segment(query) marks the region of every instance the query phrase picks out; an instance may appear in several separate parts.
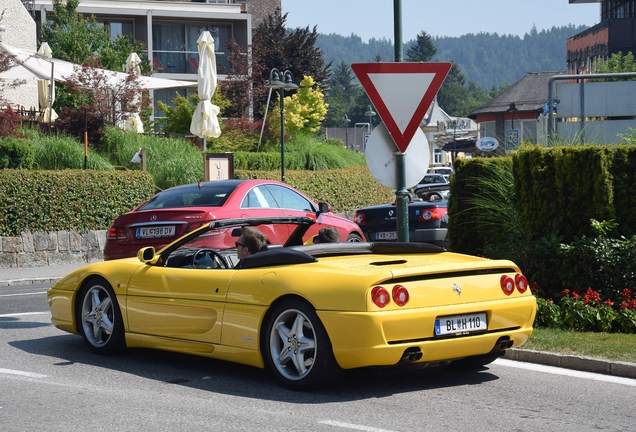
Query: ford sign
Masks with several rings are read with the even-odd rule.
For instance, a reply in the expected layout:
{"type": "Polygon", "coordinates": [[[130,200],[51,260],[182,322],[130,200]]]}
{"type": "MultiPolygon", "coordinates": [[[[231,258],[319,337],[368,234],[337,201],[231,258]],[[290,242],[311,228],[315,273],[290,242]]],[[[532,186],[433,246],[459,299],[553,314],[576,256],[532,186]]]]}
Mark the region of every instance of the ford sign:
{"type": "Polygon", "coordinates": [[[486,151],[492,151],[496,149],[499,145],[499,144],[496,138],[490,137],[483,137],[476,141],[476,146],[479,150],[486,151]]]}

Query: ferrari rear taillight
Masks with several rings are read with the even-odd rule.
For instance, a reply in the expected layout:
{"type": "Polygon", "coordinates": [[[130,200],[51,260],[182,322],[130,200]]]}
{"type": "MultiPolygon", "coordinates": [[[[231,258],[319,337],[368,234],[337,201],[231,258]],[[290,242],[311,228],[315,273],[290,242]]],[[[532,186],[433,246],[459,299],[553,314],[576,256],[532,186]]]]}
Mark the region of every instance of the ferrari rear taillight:
{"type": "Polygon", "coordinates": [[[422,210],[418,218],[418,222],[425,222],[442,219],[447,213],[447,208],[430,208],[432,209],[422,210]]]}
{"type": "Polygon", "coordinates": [[[515,277],[515,284],[519,293],[523,293],[527,290],[528,286],[528,281],[526,277],[524,275],[520,274],[516,274],[515,277]]]}
{"type": "Polygon", "coordinates": [[[404,286],[400,285],[395,285],[392,290],[392,296],[393,300],[398,306],[403,307],[409,300],[409,292],[404,286]]]}
{"type": "Polygon", "coordinates": [[[377,286],[372,289],[371,294],[372,300],[375,305],[383,309],[388,304],[390,300],[390,296],[387,290],[381,286],[377,286]]]}
{"type": "Polygon", "coordinates": [[[128,236],[126,231],[125,228],[121,227],[111,226],[108,231],[107,236],[107,240],[126,240],[128,236]]]}
{"type": "Polygon", "coordinates": [[[509,296],[513,293],[515,286],[514,280],[509,276],[506,275],[502,275],[500,279],[500,284],[501,288],[504,293],[505,294],[509,296]]]}
{"type": "Polygon", "coordinates": [[[364,225],[366,224],[365,217],[363,213],[356,213],[354,218],[354,222],[359,225],[364,225]]]}

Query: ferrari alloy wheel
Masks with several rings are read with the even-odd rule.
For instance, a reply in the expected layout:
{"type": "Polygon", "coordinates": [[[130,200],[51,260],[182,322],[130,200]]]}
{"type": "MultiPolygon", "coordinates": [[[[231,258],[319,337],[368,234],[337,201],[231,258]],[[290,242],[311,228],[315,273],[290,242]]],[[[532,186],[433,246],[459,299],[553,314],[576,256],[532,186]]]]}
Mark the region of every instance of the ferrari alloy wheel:
{"type": "Polygon", "coordinates": [[[334,358],[331,345],[325,329],[311,306],[300,300],[292,300],[281,303],[272,311],[266,328],[263,353],[265,361],[268,367],[287,387],[297,390],[309,390],[329,384],[340,369],[334,358]]]}
{"type": "Polygon", "coordinates": [[[118,303],[111,287],[106,281],[100,278],[96,278],[89,281],[81,292],[78,314],[79,329],[85,342],[92,351],[99,354],[113,354],[121,350],[124,346],[124,330],[118,303]]]}

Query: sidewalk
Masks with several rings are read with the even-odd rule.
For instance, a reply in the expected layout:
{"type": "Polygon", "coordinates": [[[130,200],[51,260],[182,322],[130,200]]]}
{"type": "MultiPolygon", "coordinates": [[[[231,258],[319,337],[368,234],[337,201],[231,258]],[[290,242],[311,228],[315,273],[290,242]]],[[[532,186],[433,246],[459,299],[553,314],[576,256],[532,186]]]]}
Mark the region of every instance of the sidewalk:
{"type": "MultiPolygon", "coordinates": [[[[636,363],[617,362],[578,356],[556,354],[552,353],[520,349],[509,349],[503,358],[518,361],[539,364],[620,377],[636,379],[636,363]]],[[[68,273],[87,264],[81,263],[42,267],[24,268],[0,269],[0,286],[10,286],[46,283],[52,283],[68,273]]]]}

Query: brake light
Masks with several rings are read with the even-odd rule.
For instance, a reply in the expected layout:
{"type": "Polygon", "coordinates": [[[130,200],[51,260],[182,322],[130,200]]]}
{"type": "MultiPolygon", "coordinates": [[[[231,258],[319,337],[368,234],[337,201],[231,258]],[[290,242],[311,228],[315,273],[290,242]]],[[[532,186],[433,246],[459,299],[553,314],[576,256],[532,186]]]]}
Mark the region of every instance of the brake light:
{"type": "Polygon", "coordinates": [[[410,296],[408,291],[405,287],[400,285],[395,285],[392,290],[392,296],[393,300],[397,305],[401,307],[405,305],[409,300],[410,296]]]}
{"type": "Polygon", "coordinates": [[[437,208],[432,208],[421,212],[418,218],[418,222],[425,222],[442,219],[447,213],[447,208],[441,208],[435,207],[437,208]]]}
{"type": "Polygon", "coordinates": [[[506,275],[502,275],[500,279],[500,284],[501,288],[504,293],[505,294],[509,296],[513,293],[515,287],[515,283],[511,277],[506,275]]]}
{"type": "Polygon", "coordinates": [[[359,225],[364,225],[366,224],[365,217],[363,213],[356,213],[354,218],[354,222],[359,225]]]}
{"type": "Polygon", "coordinates": [[[126,240],[128,237],[125,228],[113,226],[111,226],[108,231],[107,236],[107,240],[126,240]]]}
{"type": "Polygon", "coordinates": [[[527,290],[528,286],[528,281],[526,277],[524,275],[520,274],[516,274],[515,277],[515,284],[519,293],[523,293],[527,290]]]}
{"type": "Polygon", "coordinates": [[[377,286],[372,289],[371,294],[372,300],[374,304],[383,309],[388,304],[390,300],[390,296],[387,290],[381,286],[377,286]]]}

